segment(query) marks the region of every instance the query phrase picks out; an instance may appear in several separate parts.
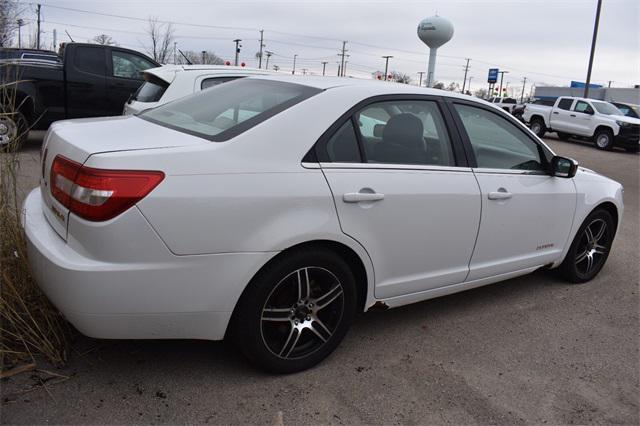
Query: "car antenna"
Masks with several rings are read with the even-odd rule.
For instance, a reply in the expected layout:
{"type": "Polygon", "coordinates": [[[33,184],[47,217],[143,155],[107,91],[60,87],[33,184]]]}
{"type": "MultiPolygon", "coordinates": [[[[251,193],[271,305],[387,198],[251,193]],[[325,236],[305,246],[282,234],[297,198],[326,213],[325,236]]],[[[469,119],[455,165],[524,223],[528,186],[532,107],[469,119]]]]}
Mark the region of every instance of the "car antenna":
{"type": "Polygon", "coordinates": [[[75,42],[66,29],[65,28],[65,32],[71,41],[71,42],[75,42]]]}
{"type": "Polygon", "coordinates": [[[188,65],[193,65],[192,63],[183,52],[179,49],[178,50],[179,52],[184,58],[187,62],[188,65]]]}

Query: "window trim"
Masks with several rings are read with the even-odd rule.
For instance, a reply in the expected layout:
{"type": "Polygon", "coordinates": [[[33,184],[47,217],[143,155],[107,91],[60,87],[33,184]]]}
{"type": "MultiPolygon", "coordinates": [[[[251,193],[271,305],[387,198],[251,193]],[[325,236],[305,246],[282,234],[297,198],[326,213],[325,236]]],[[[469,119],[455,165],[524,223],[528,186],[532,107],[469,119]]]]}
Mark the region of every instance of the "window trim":
{"type": "Polygon", "coordinates": [[[460,136],[452,120],[451,114],[445,103],[444,98],[440,96],[413,94],[389,94],[387,95],[378,95],[369,97],[357,103],[339,117],[320,137],[314,144],[308,153],[303,157],[302,162],[316,162],[322,164],[340,165],[340,167],[330,167],[333,168],[391,169],[400,170],[439,170],[447,167],[460,171],[467,167],[469,163],[463,147],[460,136]],[[355,117],[356,113],[370,105],[382,102],[392,102],[395,101],[427,101],[434,102],[441,114],[443,122],[449,138],[454,159],[455,166],[443,166],[393,163],[367,163],[359,127],[355,117]],[[348,120],[352,120],[361,156],[361,163],[335,163],[330,161],[326,146],[331,138],[348,120]]]}
{"type": "Polygon", "coordinates": [[[482,104],[461,99],[453,98],[447,98],[446,104],[452,116],[456,127],[461,137],[468,160],[469,166],[476,172],[494,174],[544,175],[550,175],[550,170],[551,158],[555,155],[549,149],[525,129],[521,127],[523,125],[515,119],[512,115],[507,113],[500,109],[496,109],[482,104]],[[487,168],[479,167],[474,153],[472,144],[461,119],[455,108],[455,104],[459,104],[472,107],[478,108],[503,118],[509,122],[523,134],[528,139],[534,143],[537,147],[545,170],[541,171],[487,168]]]}

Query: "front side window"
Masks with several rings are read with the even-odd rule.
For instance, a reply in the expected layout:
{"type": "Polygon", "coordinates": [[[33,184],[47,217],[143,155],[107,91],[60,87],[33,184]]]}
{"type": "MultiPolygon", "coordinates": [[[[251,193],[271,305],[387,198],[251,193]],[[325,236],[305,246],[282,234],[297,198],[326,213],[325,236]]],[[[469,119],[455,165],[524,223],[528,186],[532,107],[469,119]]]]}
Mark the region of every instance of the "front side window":
{"type": "Polygon", "coordinates": [[[499,115],[480,108],[455,103],[455,108],[462,122],[475,155],[478,168],[484,168],[518,170],[546,171],[544,165],[539,146],[525,135],[523,131],[499,115]]]}
{"type": "Polygon", "coordinates": [[[432,101],[410,100],[404,101],[387,101],[372,104],[364,108],[354,116],[360,133],[367,163],[381,163],[455,166],[455,161],[449,136],[444,121],[437,104],[432,101]]]}
{"type": "Polygon", "coordinates": [[[202,91],[194,95],[161,106],[140,114],[139,117],[166,127],[215,141],[227,140],[241,133],[292,106],[320,92],[322,90],[303,85],[283,82],[243,78],[202,91]]]}
{"type": "Polygon", "coordinates": [[[118,51],[112,51],[113,76],[117,77],[133,79],[142,79],[142,71],[150,68],[154,68],[157,66],[149,61],[137,55],[126,52],[118,51]]]}
{"type": "Polygon", "coordinates": [[[558,108],[561,109],[566,110],[570,110],[571,106],[573,103],[573,99],[563,98],[559,101],[558,106],[558,108]]]}
{"type": "Polygon", "coordinates": [[[216,86],[223,83],[235,80],[243,77],[237,76],[233,76],[231,77],[222,77],[208,78],[203,80],[201,84],[201,89],[205,89],[211,87],[216,86]]]}
{"type": "Polygon", "coordinates": [[[583,101],[578,101],[574,109],[577,112],[587,114],[593,114],[593,108],[587,103],[583,101]]]}

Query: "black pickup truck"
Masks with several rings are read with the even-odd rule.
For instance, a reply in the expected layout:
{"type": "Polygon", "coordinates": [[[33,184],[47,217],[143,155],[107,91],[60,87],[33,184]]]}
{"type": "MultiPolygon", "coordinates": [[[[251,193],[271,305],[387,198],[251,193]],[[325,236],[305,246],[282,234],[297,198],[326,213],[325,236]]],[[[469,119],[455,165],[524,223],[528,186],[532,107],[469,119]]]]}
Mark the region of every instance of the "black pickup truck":
{"type": "Polygon", "coordinates": [[[0,99],[0,146],[2,142],[2,132],[18,134],[27,126],[33,129],[47,129],[52,122],[60,119],[117,115],[121,114],[125,103],[130,95],[135,92],[143,81],[141,71],[160,66],[157,62],[138,52],[120,47],[78,43],[66,43],[60,49],[61,62],[37,61],[22,59],[0,61],[0,84],[3,93],[0,99]]]}

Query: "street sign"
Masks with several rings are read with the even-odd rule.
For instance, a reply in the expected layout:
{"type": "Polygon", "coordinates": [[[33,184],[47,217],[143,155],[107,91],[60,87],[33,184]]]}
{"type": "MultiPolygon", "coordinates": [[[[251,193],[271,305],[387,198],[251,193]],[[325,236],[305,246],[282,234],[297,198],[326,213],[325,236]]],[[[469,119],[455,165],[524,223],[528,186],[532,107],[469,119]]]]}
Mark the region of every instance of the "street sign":
{"type": "Polygon", "coordinates": [[[490,68],[488,74],[488,83],[496,83],[498,78],[499,70],[498,68],[490,68]]]}

